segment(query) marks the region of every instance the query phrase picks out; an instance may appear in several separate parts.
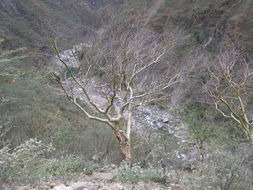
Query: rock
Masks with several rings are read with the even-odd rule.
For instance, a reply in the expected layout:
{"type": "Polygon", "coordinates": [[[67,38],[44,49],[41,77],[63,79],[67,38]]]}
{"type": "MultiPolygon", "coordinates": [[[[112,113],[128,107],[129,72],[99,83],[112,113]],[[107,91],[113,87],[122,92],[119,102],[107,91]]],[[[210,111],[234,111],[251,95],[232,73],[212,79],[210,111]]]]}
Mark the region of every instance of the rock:
{"type": "Polygon", "coordinates": [[[28,190],[32,188],[28,185],[27,186],[23,186],[18,188],[18,190],[28,190]]]}
{"type": "Polygon", "coordinates": [[[72,187],[68,187],[64,185],[59,185],[57,186],[56,186],[52,189],[55,190],[73,190],[73,188],[72,187]]]}
{"type": "Polygon", "coordinates": [[[164,117],[163,115],[162,122],[165,123],[169,123],[170,119],[169,115],[165,115],[164,117]]]}
{"type": "Polygon", "coordinates": [[[51,189],[51,185],[49,184],[43,184],[38,187],[42,190],[47,190],[51,189]]]}
{"type": "Polygon", "coordinates": [[[114,164],[110,164],[112,165],[104,166],[104,167],[99,169],[98,171],[97,169],[97,172],[102,173],[110,173],[110,171],[115,170],[117,168],[114,164]]]}
{"type": "Polygon", "coordinates": [[[73,190],[98,190],[100,187],[100,185],[92,183],[86,182],[78,182],[71,185],[71,186],[73,190]]]}
{"type": "MultiPolygon", "coordinates": [[[[152,190],[150,189],[155,190],[165,190],[163,187],[158,184],[150,182],[142,182],[144,181],[137,183],[136,188],[137,189],[148,189],[152,190]]],[[[166,190],[170,190],[170,188],[166,187],[166,190]]]]}
{"type": "Polygon", "coordinates": [[[125,190],[129,189],[125,187],[121,184],[115,183],[117,184],[110,184],[106,185],[100,189],[98,190],[125,190]]]}
{"type": "Polygon", "coordinates": [[[101,180],[110,181],[114,179],[115,177],[115,175],[111,173],[94,173],[92,177],[93,179],[97,180],[101,180]]]}

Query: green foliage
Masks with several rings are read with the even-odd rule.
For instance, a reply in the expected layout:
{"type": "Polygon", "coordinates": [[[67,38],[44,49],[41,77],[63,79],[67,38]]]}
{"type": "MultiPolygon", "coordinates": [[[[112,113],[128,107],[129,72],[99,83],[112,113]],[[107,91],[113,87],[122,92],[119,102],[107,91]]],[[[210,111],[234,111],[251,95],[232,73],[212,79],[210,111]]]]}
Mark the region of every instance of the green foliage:
{"type": "Polygon", "coordinates": [[[94,75],[99,78],[102,78],[105,74],[103,71],[99,70],[97,70],[94,75]]]}
{"type": "Polygon", "coordinates": [[[182,113],[182,117],[188,125],[189,127],[189,132],[192,138],[193,139],[199,143],[203,145],[203,143],[210,142],[210,140],[214,140],[219,130],[216,125],[211,122],[203,122],[209,114],[209,111],[207,107],[201,104],[195,104],[197,105],[192,105],[184,109],[182,113]]]}
{"type": "Polygon", "coordinates": [[[131,167],[130,167],[128,163],[124,162],[120,165],[120,166],[118,170],[118,180],[121,182],[126,183],[124,182],[136,183],[140,181],[141,171],[141,167],[136,164],[131,167]]]}
{"type": "MultiPolygon", "coordinates": [[[[106,126],[87,119],[63,97],[58,96],[46,85],[51,82],[43,78],[43,73],[34,70],[29,62],[18,60],[25,57],[18,54],[19,50],[0,52],[0,123],[0,127],[9,128],[3,137],[4,141],[10,139],[10,148],[4,146],[0,151],[0,170],[3,180],[21,180],[40,179],[53,177],[79,175],[83,173],[90,176],[99,165],[85,161],[92,159],[93,155],[98,154],[102,156],[96,161],[105,164],[119,161],[119,157],[116,153],[116,140],[106,126]],[[37,137],[48,143],[53,142],[57,150],[51,153],[52,149],[50,144],[42,145],[40,141],[35,140],[25,141],[27,138],[37,137]],[[48,159],[48,152],[55,158],[48,159]]],[[[198,177],[190,175],[183,175],[182,179],[185,189],[205,189],[208,185],[217,188],[234,190],[245,189],[250,189],[250,177],[244,176],[239,180],[235,177],[244,175],[247,168],[243,165],[239,168],[235,167],[241,164],[241,158],[234,156],[237,152],[224,151],[219,150],[215,151],[218,146],[225,143],[229,145],[227,149],[237,149],[242,135],[232,124],[218,115],[212,113],[211,109],[202,104],[193,103],[199,97],[191,90],[189,98],[190,104],[180,114],[180,118],[184,120],[189,127],[189,132],[191,139],[205,146],[208,150],[207,159],[199,168],[203,169],[204,174],[198,177]],[[211,143],[218,143],[213,147],[209,148],[211,143]],[[224,187],[230,182],[229,188],[224,187]]],[[[16,16],[13,12],[3,13],[0,6],[0,16],[4,15],[0,24],[10,32],[10,36],[18,40],[17,44],[33,47],[40,47],[43,36],[40,31],[37,21],[51,20],[48,24],[43,23],[42,26],[46,26],[45,31],[51,31],[51,26],[55,24],[57,29],[56,34],[69,37],[59,39],[65,47],[73,36],[78,37],[85,29],[79,25],[88,22],[79,20],[79,15],[75,15],[72,11],[78,9],[71,7],[65,15],[65,10],[72,6],[73,2],[64,1],[61,5],[53,1],[34,1],[19,1],[29,16],[25,19],[23,15],[16,16]],[[29,10],[30,5],[37,5],[39,9],[37,13],[33,7],[29,10]],[[40,13],[44,9],[46,15],[40,13]],[[14,23],[11,28],[8,23],[14,23]],[[35,18],[34,22],[29,18],[35,18]],[[12,18],[13,13],[16,17],[12,18]]],[[[179,1],[167,0],[149,21],[158,24],[160,28],[166,27],[170,24],[179,25],[185,27],[186,31],[191,34],[191,41],[177,47],[174,66],[178,66],[185,61],[189,51],[194,45],[204,44],[209,37],[217,33],[216,27],[221,15],[216,18],[209,19],[210,14],[215,8],[207,7],[206,2],[199,0],[188,2],[184,0],[179,1]],[[201,18],[195,24],[191,21],[194,12],[201,18]]],[[[135,160],[152,162],[155,166],[144,169],[137,165],[129,167],[125,162],[119,167],[118,181],[136,183],[141,180],[163,183],[165,178],[159,165],[161,160],[171,160],[174,165],[180,165],[180,162],[172,152],[176,149],[180,149],[178,139],[169,136],[162,129],[158,132],[152,132],[150,143],[151,147],[147,147],[147,142],[143,140],[137,135],[133,136],[133,151],[135,160]],[[142,155],[147,155],[152,150],[154,154],[148,160],[142,155]]],[[[147,7],[152,1],[148,0],[136,1],[119,14],[131,14],[139,12],[144,2],[147,7]]],[[[192,73],[193,79],[197,79],[201,84],[205,84],[208,80],[203,72],[192,73]]],[[[242,16],[232,16],[230,23],[239,23],[242,16]]],[[[101,78],[105,74],[101,71],[97,71],[95,75],[101,78]]],[[[72,73],[77,73],[76,68],[71,68],[72,73]]],[[[181,144],[184,150],[188,148],[185,144],[181,144]]],[[[69,77],[69,72],[64,70],[65,75],[69,77]]],[[[83,59],[84,55],[80,54],[79,58],[83,59]]],[[[210,3],[219,2],[213,0],[210,3]]]]}
{"type": "Polygon", "coordinates": [[[226,143],[232,146],[239,142],[243,140],[243,133],[237,129],[237,125],[223,117],[212,108],[204,104],[196,103],[183,108],[183,109],[180,113],[182,119],[186,122],[189,127],[189,131],[192,139],[193,139],[200,143],[209,143],[212,141],[219,142],[223,144],[226,143]]]}
{"type": "Polygon", "coordinates": [[[201,30],[201,28],[197,27],[193,27],[191,30],[193,43],[197,43],[201,44],[205,41],[207,40],[211,33],[212,32],[207,31],[209,30],[205,31],[201,30]]]}
{"type": "Polygon", "coordinates": [[[65,68],[62,73],[62,75],[65,75],[63,77],[67,79],[67,78],[71,77],[71,73],[75,75],[76,74],[78,73],[78,68],[76,67],[69,67],[69,69],[67,69],[65,68]]]}
{"type": "Polygon", "coordinates": [[[209,148],[208,154],[208,158],[192,173],[187,172],[178,170],[174,171],[170,171],[169,176],[169,181],[176,181],[182,189],[187,190],[198,190],[207,189],[234,190],[246,190],[252,188],[252,179],[253,175],[252,171],[249,167],[252,162],[252,148],[242,145],[234,151],[228,150],[228,147],[219,147],[214,142],[209,148]],[[247,152],[247,154],[244,153],[247,152]]]}
{"type": "Polygon", "coordinates": [[[139,164],[136,163],[131,166],[129,166],[129,164],[125,162],[122,162],[118,170],[118,176],[117,176],[119,181],[124,183],[128,182],[133,183],[137,183],[140,181],[152,181],[158,183],[165,183],[165,179],[163,173],[162,168],[152,167],[152,166],[145,169],[140,167],[139,164]]]}
{"type": "Polygon", "coordinates": [[[158,183],[166,183],[166,181],[165,177],[163,173],[163,169],[162,168],[152,167],[152,166],[148,168],[143,171],[142,176],[141,178],[145,181],[152,181],[158,183]]]}
{"type": "Polygon", "coordinates": [[[72,155],[69,155],[65,156],[61,156],[60,158],[56,158],[48,159],[46,163],[45,164],[41,166],[42,173],[44,173],[44,176],[48,176],[48,178],[56,178],[62,176],[65,178],[68,178],[68,180],[71,180],[71,178],[75,178],[83,174],[88,175],[92,175],[93,171],[100,167],[98,166],[100,165],[90,162],[87,161],[83,158],[78,156],[72,155]]]}
{"type": "Polygon", "coordinates": [[[70,42],[69,36],[78,38],[83,35],[81,33],[86,30],[79,25],[83,24],[92,25],[90,21],[90,13],[83,14],[86,16],[77,19],[78,15],[81,17],[81,13],[84,7],[80,6],[74,6],[68,1],[61,1],[61,3],[54,1],[43,1],[35,0],[19,1],[15,0],[9,3],[2,2],[4,3],[0,5],[0,17],[3,18],[0,22],[2,30],[7,32],[11,43],[15,46],[25,46],[29,48],[42,48],[48,46],[46,40],[47,35],[55,35],[60,36],[65,33],[64,37],[59,41],[64,41],[64,43],[70,42]]]}
{"type": "Polygon", "coordinates": [[[15,68],[15,63],[22,59],[26,57],[27,56],[22,53],[24,52],[25,48],[21,48],[13,50],[4,50],[1,46],[2,44],[5,40],[0,37],[0,77],[16,78],[20,76],[18,75],[21,75],[20,71],[16,66],[15,68]]]}
{"type": "Polygon", "coordinates": [[[245,163],[251,159],[246,155],[233,155],[229,152],[222,150],[217,149],[212,156],[210,166],[214,168],[215,176],[215,185],[219,187],[223,190],[234,190],[245,189],[245,190],[250,188],[250,179],[252,176],[252,172],[246,173],[248,169],[245,163]]]}
{"type": "Polygon", "coordinates": [[[85,161],[86,159],[73,155],[62,156],[58,158],[48,158],[50,152],[50,155],[55,150],[51,144],[45,144],[40,141],[36,139],[31,139],[21,144],[12,150],[6,146],[0,149],[0,181],[5,182],[35,183],[41,180],[56,179],[60,177],[70,180],[79,176],[83,174],[90,175],[94,172],[93,171],[99,167],[100,165],[85,161]]]}
{"type": "Polygon", "coordinates": [[[175,27],[179,26],[185,28],[185,31],[191,35],[191,46],[205,44],[208,40],[210,36],[213,39],[206,48],[209,52],[218,53],[219,51],[218,45],[223,42],[227,33],[234,39],[237,39],[239,35],[242,40],[243,38],[243,43],[246,47],[252,51],[252,43],[249,39],[251,35],[252,22],[249,19],[252,12],[249,5],[251,3],[247,0],[241,1],[226,0],[222,1],[218,0],[209,0],[208,2],[201,0],[196,0],[192,1],[182,0],[179,1],[175,0],[166,0],[152,17],[147,24],[158,31],[162,31],[166,28],[175,27]]]}
{"type": "Polygon", "coordinates": [[[39,166],[45,162],[45,155],[48,153],[52,152],[54,149],[52,145],[53,144],[44,144],[36,139],[31,139],[11,150],[11,149],[7,147],[3,147],[0,151],[0,169],[1,179],[5,181],[15,180],[16,181],[25,181],[31,178],[40,177],[41,174],[35,172],[38,170],[39,166]]]}
{"type": "Polygon", "coordinates": [[[75,156],[73,155],[69,155],[65,157],[61,157],[58,159],[51,159],[46,163],[45,167],[46,169],[44,170],[50,174],[50,175],[55,176],[64,176],[68,174],[80,173],[84,171],[83,159],[75,156]]]}

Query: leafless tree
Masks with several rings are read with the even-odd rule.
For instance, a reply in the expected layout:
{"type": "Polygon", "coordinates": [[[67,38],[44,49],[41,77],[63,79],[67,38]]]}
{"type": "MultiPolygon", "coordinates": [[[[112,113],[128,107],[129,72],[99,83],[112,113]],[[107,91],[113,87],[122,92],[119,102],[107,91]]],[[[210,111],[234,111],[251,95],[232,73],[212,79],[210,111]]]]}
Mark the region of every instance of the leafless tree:
{"type": "Polygon", "coordinates": [[[133,110],[136,106],[140,106],[158,99],[157,95],[162,93],[177,83],[182,82],[183,71],[171,70],[166,71],[162,68],[163,75],[155,77],[151,72],[158,69],[158,64],[162,62],[166,65],[165,56],[168,56],[180,39],[176,37],[179,33],[175,33],[165,36],[157,36],[146,31],[135,34],[131,32],[126,32],[117,39],[112,39],[110,44],[105,45],[102,40],[91,48],[86,50],[84,55],[85,65],[78,76],[73,73],[68,65],[62,58],[57,46],[56,40],[51,38],[50,41],[58,59],[65,67],[71,75],[71,79],[75,86],[81,89],[82,93],[83,101],[80,100],[66,84],[67,79],[56,74],[52,74],[53,79],[55,80],[67,96],[69,100],[79,108],[84,115],[90,119],[104,123],[110,127],[118,140],[120,152],[123,160],[127,161],[131,161],[131,133],[133,122],[133,118],[132,114],[133,110]],[[91,81],[95,71],[102,72],[103,76],[99,84],[95,84],[91,81]],[[96,102],[89,92],[89,88],[97,89],[101,98],[101,102],[96,102]],[[96,114],[91,113],[83,106],[82,102],[88,104],[94,110],[96,114]]]}
{"type": "Polygon", "coordinates": [[[252,63],[247,60],[243,51],[232,49],[222,53],[218,58],[213,61],[207,61],[208,72],[209,72],[211,79],[206,86],[206,90],[208,94],[211,99],[211,103],[214,105],[216,110],[221,113],[224,117],[232,119],[238,123],[240,128],[245,134],[249,141],[253,144],[253,116],[249,101],[250,94],[252,90],[252,86],[253,72],[252,63]]]}

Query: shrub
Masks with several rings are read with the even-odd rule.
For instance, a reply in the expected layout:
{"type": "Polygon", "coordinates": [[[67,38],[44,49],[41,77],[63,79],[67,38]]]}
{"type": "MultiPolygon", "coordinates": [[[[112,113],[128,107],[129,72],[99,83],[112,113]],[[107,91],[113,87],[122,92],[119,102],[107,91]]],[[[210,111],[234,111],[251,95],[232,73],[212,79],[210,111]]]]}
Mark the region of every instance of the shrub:
{"type": "Polygon", "coordinates": [[[86,162],[83,158],[73,155],[69,155],[67,156],[63,156],[57,159],[50,159],[46,164],[43,168],[45,168],[45,173],[49,176],[57,177],[62,176],[67,176],[69,177],[82,174],[83,173],[87,175],[91,175],[95,169],[97,169],[99,166],[93,163],[86,162]]]}
{"type": "Polygon", "coordinates": [[[147,181],[152,181],[158,183],[166,183],[166,181],[165,177],[163,173],[163,169],[161,168],[154,167],[150,167],[148,168],[142,172],[142,176],[141,177],[144,181],[149,180],[147,181]]]}
{"type": "Polygon", "coordinates": [[[237,190],[250,189],[251,184],[253,175],[248,164],[246,164],[252,162],[252,154],[250,150],[245,155],[246,151],[244,151],[236,150],[237,154],[232,153],[234,152],[221,150],[216,150],[210,159],[211,160],[210,167],[214,169],[215,178],[214,176],[215,181],[214,185],[218,186],[221,190],[237,190]]]}
{"type": "Polygon", "coordinates": [[[145,181],[152,181],[158,183],[164,183],[166,182],[164,177],[162,168],[159,168],[151,166],[151,167],[144,169],[140,167],[138,163],[133,164],[133,166],[129,166],[129,164],[125,162],[120,165],[118,172],[118,181],[126,183],[124,182],[136,183],[140,181],[140,180],[145,181]]]}
{"type": "Polygon", "coordinates": [[[188,190],[216,189],[225,190],[244,190],[252,188],[252,179],[253,175],[252,170],[249,165],[252,161],[252,154],[250,150],[244,147],[242,149],[244,150],[236,150],[236,153],[223,148],[210,147],[208,154],[208,159],[204,161],[203,165],[198,168],[194,173],[181,172],[175,171],[174,175],[171,171],[170,178],[175,178],[183,189],[188,190]]]}
{"type": "Polygon", "coordinates": [[[80,157],[74,155],[62,156],[58,158],[46,158],[46,155],[54,150],[52,144],[44,144],[36,139],[31,139],[18,146],[12,150],[6,146],[0,150],[0,182],[8,182],[31,183],[36,183],[42,180],[55,179],[61,179],[70,180],[76,178],[82,174],[91,175],[95,169],[99,168],[98,164],[91,163],[80,157]]]}
{"type": "Polygon", "coordinates": [[[120,182],[124,182],[124,183],[126,182],[135,183],[139,182],[141,173],[141,169],[139,165],[138,167],[138,164],[134,164],[131,168],[128,163],[124,162],[120,165],[118,172],[118,179],[120,182]]]}
{"type": "MultiPolygon", "coordinates": [[[[37,177],[35,176],[40,174],[36,173],[36,172],[38,168],[44,161],[45,163],[45,158],[44,158],[46,154],[54,150],[52,144],[44,144],[36,139],[31,139],[18,146],[13,150],[7,147],[3,147],[0,151],[0,176],[2,181],[14,181],[12,180],[21,181],[25,181],[31,177],[37,177]]],[[[36,176],[39,177],[41,176],[36,176]]]]}
{"type": "Polygon", "coordinates": [[[73,155],[69,155],[69,156],[58,158],[60,159],[50,159],[46,164],[45,169],[47,173],[53,176],[63,176],[68,173],[79,173],[83,171],[84,167],[82,163],[83,163],[81,159],[82,158],[77,157],[73,155]]]}

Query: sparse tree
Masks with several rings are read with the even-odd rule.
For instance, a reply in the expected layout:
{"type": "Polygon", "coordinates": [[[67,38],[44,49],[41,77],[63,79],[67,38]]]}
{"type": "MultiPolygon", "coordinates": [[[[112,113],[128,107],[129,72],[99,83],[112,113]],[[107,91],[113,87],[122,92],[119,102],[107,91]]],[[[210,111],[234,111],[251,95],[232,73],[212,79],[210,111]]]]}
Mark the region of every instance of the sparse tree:
{"type": "Polygon", "coordinates": [[[182,80],[183,71],[173,70],[163,58],[169,55],[180,39],[175,37],[179,32],[165,36],[158,36],[146,31],[135,34],[131,32],[125,32],[125,35],[121,35],[117,40],[111,38],[111,43],[106,45],[102,40],[91,48],[86,49],[84,55],[85,65],[80,74],[76,75],[72,72],[67,62],[62,58],[57,46],[56,39],[49,38],[57,57],[61,63],[67,69],[70,74],[70,79],[62,77],[58,74],[52,74],[53,78],[65,93],[70,101],[79,108],[84,115],[90,119],[104,123],[110,127],[118,141],[122,160],[130,162],[132,157],[131,154],[131,132],[133,128],[133,118],[132,113],[135,108],[157,100],[163,92],[182,80]],[[162,62],[168,67],[165,69],[160,67],[161,75],[153,75],[151,70],[158,69],[158,64],[162,62]],[[103,73],[102,82],[95,82],[92,80],[95,71],[103,73]],[[78,87],[81,91],[83,95],[79,96],[72,89],[67,81],[71,81],[74,86],[78,87]],[[89,91],[96,89],[100,98],[99,103],[89,91]],[[94,111],[93,113],[89,112],[83,103],[88,104],[94,111]]]}
{"type": "Polygon", "coordinates": [[[252,106],[249,99],[252,96],[251,91],[252,93],[253,71],[252,64],[247,60],[244,52],[233,49],[222,53],[218,58],[213,61],[207,63],[208,69],[211,79],[206,86],[206,90],[208,94],[211,99],[211,103],[215,106],[215,109],[219,112],[226,118],[230,118],[237,122],[240,128],[245,134],[248,140],[253,144],[253,119],[252,106]]]}

